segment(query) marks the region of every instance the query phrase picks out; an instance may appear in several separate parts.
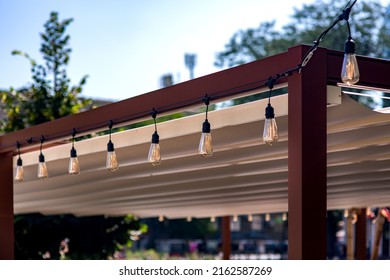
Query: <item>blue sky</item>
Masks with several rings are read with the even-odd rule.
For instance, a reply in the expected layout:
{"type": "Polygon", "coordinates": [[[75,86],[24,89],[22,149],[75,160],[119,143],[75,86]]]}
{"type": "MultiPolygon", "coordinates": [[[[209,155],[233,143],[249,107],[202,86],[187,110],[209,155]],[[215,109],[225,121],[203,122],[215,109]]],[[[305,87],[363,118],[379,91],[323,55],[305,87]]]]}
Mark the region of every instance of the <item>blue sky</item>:
{"type": "Polygon", "coordinates": [[[289,22],[289,16],[293,14],[293,7],[301,7],[303,3],[311,3],[313,0],[238,0],[194,0],[190,1],[168,0],[14,0],[0,0],[0,88],[19,87],[26,85],[31,81],[30,66],[24,58],[11,55],[11,51],[16,49],[26,52],[39,61],[41,57],[39,52],[40,42],[39,33],[43,31],[43,25],[47,20],[51,11],[58,11],[61,19],[72,17],[74,21],[67,30],[71,37],[70,45],[73,50],[67,73],[75,84],[87,73],[89,78],[83,92],[85,96],[102,99],[120,100],[151,91],[159,88],[159,79],[163,74],[173,73],[175,83],[189,80],[189,73],[184,64],[184,53],[197,53],[197,64],[195,70],[195,78],[221,70],[213,66],[216,52],[221,51],[232,35],[240,29],[258,26],[261,21],[276,20],[279,27],[289,22]]]}

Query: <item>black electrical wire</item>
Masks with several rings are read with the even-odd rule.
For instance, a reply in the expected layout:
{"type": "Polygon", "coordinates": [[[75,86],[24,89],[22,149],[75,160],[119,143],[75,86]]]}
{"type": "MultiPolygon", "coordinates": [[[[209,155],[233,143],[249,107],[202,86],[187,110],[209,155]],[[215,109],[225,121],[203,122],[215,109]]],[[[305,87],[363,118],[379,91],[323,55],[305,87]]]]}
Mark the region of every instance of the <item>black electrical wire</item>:
{"type": "MultiPolygon", "coordinates": [[[[267,80],[261,80],[242,85],[218,92],[211,93],[209,98],[216,99],[223,97],[227,97],[254,90],[267,86],[270,90],[269,97],[269,102],[271,97],[272,89],[278,80],[296,73],[300,73],[301,71],[307,64],[322,41],[331,29],[337,25],[340,21],[345,20],[347,23],[349,38],[351,38],[351,33],[349,23],[349,16],[351,11],[357,0],[355,0],[350,6],[351,0],[349,1],[342,11],[335,19],[329,27],[324,30],[303,57],[300,64],[293,68],[269,77],[267,80]]],[[[152,114],[154,121],[156,132],[157,128],[156,119],[157,111],[154,107],[152,112],[146,111],[126,116],[122,118],[111,120],[109,121],[118,124],[146,117],[152,114]]],[[[199,99],[197,98],[190,99],[164,106],[158,108],[158,113],[163,113],[184,107],[194,105],[199,103],[199,99]]],[[[72,138],[72,147],[74,144],[76,132],[80,134],[99,129],[106,126],[108,122],[95,123],[89,126],[73,129],[72,138]]],[[[65,137],[69,134],[63,133],[56,133],[58,134],[46,135],[45,141],[48,141],[65,137]]],[[[42,139],[39,137],[32,137],[24,141],[29,144],[38,143],[42,139]]],[[[5,145],[1,147],[12,146],[10,145],[5,145]]],[[[18,141],[21,145],[23,141],[18,141]]]]}

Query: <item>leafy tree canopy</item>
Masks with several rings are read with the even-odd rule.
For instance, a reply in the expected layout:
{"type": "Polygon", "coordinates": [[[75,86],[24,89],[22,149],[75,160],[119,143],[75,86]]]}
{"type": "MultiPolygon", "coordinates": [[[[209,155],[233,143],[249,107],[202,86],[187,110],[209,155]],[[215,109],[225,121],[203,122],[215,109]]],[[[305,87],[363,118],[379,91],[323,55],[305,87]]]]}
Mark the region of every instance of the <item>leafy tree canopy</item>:
{"type": "Polygon", "coordinates": [[[15,217],[15,254],[17,259],[106,259],[112,257],[115,251],[130,247],[132,242],[129,237],[131,237],[136,240],[141,234],[146,232],[147,227],[136,220],[132,216],[107,218],[102,216],[86,217],[79,218],[72,215],[66,215],[44,216],[40,214],[31,214],[27,215],[20,215],[15,217]]]}
{"type": "Polygon", "coordinates": [[[17,130],[72,114],[84,109],[91,104],[90,100],[82,98],[78,95],[82,92],[82,87],[86,82],[87,76],[84,76],[77,85],[71,86],[66,70],[70,59],[71,48],[69,46],[69,41],[70,37],[65,31],[73,19],[68,19],[60,20],[57,12],[52,12],[49,19],[44,25],[44,32],[40,34],[41,40],[41,46],[40,51],[46,64],[39,64],[27,54],[18,50],[14,50],[11,54],[23,56],[29,60],[31,66],[32,84],[26,88],[1,92],[1,105],[6,114],[6,119],[1,122],[0,131],[7,132],[17,130]]]}
{"type": "MultiPolygon", "coordinates": [[[[71,86],[66,70],[70,59],[71,49],[69,45],[70,36],[65,31],[73,19],[60,20],[57,12],[52,12],[49,19],[44,25],[44,32],[40,34],[41,40],[41,46],[40,50],[45,64],[39,64],[27,54],[21,51],[13,51],[12,54],[24,56],[31,64],[32,84],[24,89],[16,90],[12,89],[8,92],[0,92],[2,108],[5,112],[7,118],[1,122],[0,130],[5,133],[52,120],[85,110],[92,101],[79,97],[88,76],[83,77],[77,85],[71,86]]],[[[66,215],[44,216],[40,214],[15,215],[15,255],[17,259],[40,259],[45,258],[56,259],[60,258],[83,259],[105,259],[113,255],[116,250],[120,250],[131,245],[131,238],[135,240],[146,231],[147,227],[134,220],[132,216],[109,218],[101,216],[79,218],[72,215],[66,215]]]]}
{"type": "MultiPolygon", "coordinates": [[[[219,67],[230,67],[249,62],[285,51],[291,46],[299,44],[307,44],[311,45],[317,38],[321,32],[327,28],[340,13],[347,3],[345,0],[318,0],[310,4],[306,4],[300,9],[295,8],[294,13],[291,18],[291,22],[284,26],[280,31],[275,29],[275,21],[260,23],[259,27],[238,31],[231,37],[224,50],[218,53],[216,57],[215,65],[219,67]]],[[[377,1],[358,1],[353,8],[350,16],[350,20],[352,36],[356,43],[356,53],[358,54],[385,58],[389,58],[390,40],[390,30],[386,27],[385,8],[377,1]]],[[[341,22],[332,29],[321,43],[321,46],[331,49],[344,50],[344,44],[348,36],[347,26],[345,22],[341,22]]]]}

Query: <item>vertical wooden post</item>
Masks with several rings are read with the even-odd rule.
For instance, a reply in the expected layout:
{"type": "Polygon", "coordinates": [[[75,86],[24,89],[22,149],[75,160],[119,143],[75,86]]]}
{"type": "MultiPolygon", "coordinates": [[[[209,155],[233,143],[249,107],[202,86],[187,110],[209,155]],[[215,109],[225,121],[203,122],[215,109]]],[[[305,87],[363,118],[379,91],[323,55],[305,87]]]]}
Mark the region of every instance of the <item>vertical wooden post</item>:
{"type": "Polygon", "coordinates": [[[357,221],[355,226],[356,230],[355,238],[355,259],[360,260],[364,260],[366,259],[367,249],[367,229],[366,208],[363,208],[358,210],[357,217],[357,221]]]}
{"type": "Polygon", "coordinates": [[[228,260],[230,259],[231,249],[231,237],[230,220],[230,216],[225,216],[223,217],[222,218],[222,238],[223,256],[223,260],[228,260]]]}
{"type": "Polygon", "coordinates": [[[372,251],[371,256],[371,260],[375,260],[378,259],[379,254],[379,250],[380,244],[382,238],[383,228],[385,222],[385,218],[384,217],[381,213],[382,208],[379,208],[378,213],[376,220],[375,227],[375,236],[372,251]]]}
{"type": "Polygon", "coordinates": [[[349,209],[347,218],[346,219],[347,224],[346,229],[346,249],[347,247],[346,258],[348,260],[353,260],[354,258],[354,227],[353,223],[354,217],[353,217],[355,209],[349,209]]]}
{"type": "MultiPolygon", "coordinates": [[[[326,160],[327,144],[326,134],[327,126],[326,112],[327,102],[327,93],[326,89],[327,77],[327,57],[326,50],[320,48],[315,53],[310,61],[300,74],[294,74],[288,77],[288,165],[289,172],[288,179],[289,226],[288,230],[289,248],[289,259],[326,259],[326,200],[327,164],[326,160]]],[[[309,47],[298,46],[289,49],[289,65],[298,65],[309,47]]],[[[277,110],[275,114],[277,119],[277,110]]]]}
{"type": "Polygon", "coordinates": [[[13,197],[13,154],[9,152],[0,155],[0,260],[14,259],[14,210],[13,206],[14,202],[13,197]]]}

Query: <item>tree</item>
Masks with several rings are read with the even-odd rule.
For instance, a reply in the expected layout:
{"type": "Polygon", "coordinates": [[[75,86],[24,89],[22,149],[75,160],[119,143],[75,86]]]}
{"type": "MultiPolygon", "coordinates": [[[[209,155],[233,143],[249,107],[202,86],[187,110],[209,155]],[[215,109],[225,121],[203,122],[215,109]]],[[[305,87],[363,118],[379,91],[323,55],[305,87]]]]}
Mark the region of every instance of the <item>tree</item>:
{"type": "MultiPolygon", "coordinates": [[[[285,51],[290,47],[297,44],[312,44],[317,38],[321,32],[327,28],[345,6],[347,2],[344,0],[318,0],[311,4],[306,4],[300,9],[295,9],[291,22],[283,27],[281,31],[275,30],[275,22],[261,22],[258,28],[251,28],[236,32],[225,46],[225,50],[218,53],[216,58],[215,65],[219,67],[230,67],[248,62],[285,51]]],[[[353,8],[350,18],[352,36],[356,43],[357,48],[356,50],[357,54],[386,58],[389,58],[390,38],[390,33],[386,32],[385,8],[377,1],[358,1],[353,8]]],[[[347,29],[345,22],[341,22],[332,29],[321,43],[321,46],[338,50],[344,50],[344,44],[348,36],[347,29]]]]}
{"type": "MultiPolygon", "coordinates": [[[[42,41],[40,51],[46,64],[39,64],[27,54],[20,51],[12,51],[13,55],[21,55],[28,59],[31,65],[32,79],[32,84],[24,89],[1,92],[1,103],[7,118],[1,124],[1,132],[9,132],[52,120],[85,110],[92,102],[79,96],[88,76],[83,77],[78,85],[70,86],[70,80],[67,75],[66,68],[69,62],[71,50],[69,43],[70,36],[66,33],[66,29],[74,19],[65,19],[60,21],[57,12],[52,12],[49,19],[44,26],[44,32],[40,34],[42,41]]],[[[15,256],[19,259],[65,258],[80,259],[105,259],[113,255],[115,251],[131,245],[131,237],[136,238],[146,231],[147,227],[138,222],[131,216],[108,218],[101,216],[79,218],[72,215],[66,215],[44,216],[36,213],[27,215],[15,215],[15,256]]]]}
{"type": "Polygon", "coordinates": [[[87,76],[83,77],[78,85],[70,86],[70,80],[67,75],[66,68],[69,64],[71,49],[69,43],[70,36],[66,34],[66,29],[74,19],[67,19],[60,21],[57,12],[51,12],[49,20],[44,25],[45,31],[40,36],[42,41],[40,51],[46,64],[39,64],[27,54],[21,51],[16,50],[11,53],[14,55],[21,55],[28,59],[31,65],[32,81],[31,86],[18,90],[11,89],[10,91],[1,93],[1,103],[6,115],[6,119],[1,122],[1,131],[6,132],[22,129],[29,126],[38,124],[76,113],[86,108],[91,104],[91,100],[79,97],[83,86],[86,82],[87,76]]]}
{"type": "Polygon", "coordinates": [[[104,217],[100,216],[86,217],[76,217],[72,215],[66,215],[44,216],[40,214],[30,214],[28,215],[19,215],[15,217],[15,255],[16,259],[106,259],[112,257],[116,251],[131,246],[130,237],[137,238],[141,234],[146,232],[147,227],[136,220],[130,215],[123,217],[104,217]]]}

